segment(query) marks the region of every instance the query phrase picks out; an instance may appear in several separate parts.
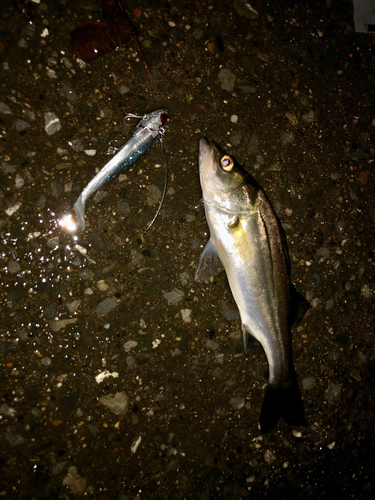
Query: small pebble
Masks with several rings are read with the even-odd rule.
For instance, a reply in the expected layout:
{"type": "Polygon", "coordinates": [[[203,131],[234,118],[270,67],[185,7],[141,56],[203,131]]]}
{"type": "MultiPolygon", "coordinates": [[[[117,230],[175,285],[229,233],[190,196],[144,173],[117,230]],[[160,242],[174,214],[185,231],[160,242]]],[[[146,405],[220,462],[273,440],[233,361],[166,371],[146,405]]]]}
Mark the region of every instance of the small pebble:
{"type": "Polygon", "coordinates": [[[243,408],[245,403],[245,398],[240,396],[230,399],[230,403],[233,408],[233,409],[238,410],[243,408]]]}
{"type": "Polygon", "coordinates": [[[100,280],[98,281],[97,282],[97,288],[101,291],[105,291],[107,290],[109,286],[106,282],[105,280],[100,280]]]}
{"type": "Polygon", "coordinates": [[[115,394],[110,394],[99,399],[100,403],[109,408],[113,413],[117,415],[124,414],[126,411],[129,403],[129,399],[128,395],[124,392],[118,392],[115,394]]]}
{"type": "Polygon", "coordinates": [[[61,124],[59,119],[56,115],[55,113],[50,112],[46,112],[45,114],[44,112],[45,130],[48,135],[52,135],[61,129],[61,124]]]}
{"type": "Polygon", "coordinates": [[[189,323],[191,322],[192,309],[183,309],[181,310],[180,311],[181,315],[184,322],[189,323]]]}
{"type": "Polygon", "coordinates": [[[138,345],[138,343],[137,341],[129,340],[124,344],[124,348],[126,352],[129,352],[130,350],[138,345]]]}
{"type": "Polygon", "coordinates": [[[230,118],[230,121],[235,124],[239,123],[238,122],[238,115],[233,114],[230,118]]]}
{"type": "Polygon", "coordinates": [[[19,263],[14,261],[10,261],[8,264],[8,271],[13,274],[19,272],[21,267],[19,263]]]}

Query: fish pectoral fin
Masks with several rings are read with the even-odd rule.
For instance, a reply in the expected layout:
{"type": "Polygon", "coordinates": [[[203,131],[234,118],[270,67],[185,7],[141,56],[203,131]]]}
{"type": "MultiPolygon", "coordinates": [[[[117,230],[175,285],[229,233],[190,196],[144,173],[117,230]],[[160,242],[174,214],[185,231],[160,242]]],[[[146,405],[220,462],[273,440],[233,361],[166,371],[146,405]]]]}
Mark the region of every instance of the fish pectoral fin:
{"type": "Polygon", "coordinates": [[[195,276],[195,280],[201,282],[208,281],[213,278],[225,269],[224,268],[213,244],[210,238],[203,251],[199,261],[197,270],[195,276]]]}
{"type": "Polygon", "coordinates": [[[289,320],[290,328],[298,326],[298,325],[309,308],[310,307],[309,303],[296,289],[292,283],[290,285],[290,293],[291,299],[290,304],[290,313],[289,320]]]}

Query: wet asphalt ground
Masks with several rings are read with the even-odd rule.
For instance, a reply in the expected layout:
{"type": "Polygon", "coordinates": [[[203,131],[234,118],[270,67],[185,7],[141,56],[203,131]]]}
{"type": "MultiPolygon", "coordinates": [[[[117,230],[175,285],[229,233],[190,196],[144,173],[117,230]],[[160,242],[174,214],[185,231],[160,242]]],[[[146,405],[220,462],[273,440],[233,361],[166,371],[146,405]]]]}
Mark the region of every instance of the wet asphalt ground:
{"type": "Polygon", "coordinates": [[[151,84],[133,45],[125,45],[84,66],[73,57],[69,33],[84,20],[101,18],[100,2],[39,1],[32,4],[31,20],[21,15],[12,1],[4,0],[0,8],[0,128],[1,148],[0,183],[1,281],[0,304],[1,397],[0,408],[0,499],[69,499],[78,496],[96,499],[268,499],[298,498],[371,499],[375,493],[374,387],[375,373],[374,328],[375,37],[354,33],[352,3],[344,1],[251,2],[258,16],[241,1],[123,2],[129,18],[135,27],[154,80],[151,84]],[[262,348],[254,341],[248,354],[243,353],[239,315],[223,273],[206,285],[194,282],[197,263],[208,237],[197,168],[198,140],[205,136],[215,140],[242,163],[265,189],[283,225],[288,241],[293,281],[312,306],[293,335],[293,353],[306,412],[306,426],[290,429],[283,421],[268,435],[261,434],[257,423],[269,369],[262,348]],[[86,184],[109,159],[109,154],[128,140],[138,120],[124,121],[125,112],[139,114],[166,107],[171,115],[163,141],[170,165],[169,187],[160,216],[142,239],[137,239],[158,209],[167,167],[158,141],[133,167],[88,199],[85,232],[72,234],[58,226],[86,184]]]}

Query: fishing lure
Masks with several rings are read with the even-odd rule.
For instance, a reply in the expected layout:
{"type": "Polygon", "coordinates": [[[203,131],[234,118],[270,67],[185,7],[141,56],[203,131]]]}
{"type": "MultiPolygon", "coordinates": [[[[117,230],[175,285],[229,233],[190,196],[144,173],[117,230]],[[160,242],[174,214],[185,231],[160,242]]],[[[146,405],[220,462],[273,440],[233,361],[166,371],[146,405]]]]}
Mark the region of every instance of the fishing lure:
{"type": "MultiPolygon", "coordinates": [[[[78,228],[85,230],[85,208],[88,197],[129,167],[142,155],[150,148],[154,139],[159,135],[164,135],[164,127],[168,119],[168,109],[160,109],[149,113],[145,114],[136,126],[132,137],[118,152],[98,173],[83,190],[74,205],[78,228]]],[[[129,114],[126,116],[140,118],[136,115],[129,114]]]]}

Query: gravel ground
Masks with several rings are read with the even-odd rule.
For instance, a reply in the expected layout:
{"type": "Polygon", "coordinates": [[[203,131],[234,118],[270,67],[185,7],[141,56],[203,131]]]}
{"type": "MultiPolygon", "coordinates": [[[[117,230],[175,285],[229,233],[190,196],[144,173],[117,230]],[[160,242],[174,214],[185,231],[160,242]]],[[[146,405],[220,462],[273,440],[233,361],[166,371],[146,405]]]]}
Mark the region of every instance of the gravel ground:
{"type": "Polygon", "coordinates": [[[0,182],[1,283],[0,304],[1,399],[0,404],[0,499],[67,499],[79,496],[96,499],[281,499],[290,498],[369,499],[375,496],[374,384],[375,372],[374,331],[374,269],[375,49],[374,36],[354,33],[352,4],[348,1],[250,2],[259,15],[250,11],[242,0],[169,2],[134,0],[123,2],[150,66],[153,82],[148,81],[144,66],[131,42],[85,65],[74,59],[69,33],[84,20],[101,18],[100,1],[39,0],[32,3],[31,21],[17,11],[15,1],[2,0],[0,10],[0,125],[1,147],[0,182]],[[262,348],[254,341],[248,354],[243,353],[239,316],[224,274],[207,284],[194,283],[194,275],[207,234],[197,167],[198,140],[205,136],[214,139],[243,164],[265,189],[284,227],[290,251],[293,281],[312,306],[293,335],[294,358],[305,406],[307,426],[290,429],[282,420],[274,431],[262,437],[257,423],[267,377],[267,364],[262,348]],[[139,114],[166,107],[171,115],[163,141],[170,164],[169,189],[160,215],[143,239],[137,238],[155,214],[163,188],[166,164],[158,142],[131,168],[87,200],[86,230],[74,236],[62,230],[58,223],[69,212],[82,189],[108,160],[110,151],[128,141],[138,120],[124,121],[125,112],[139,114]]]}

